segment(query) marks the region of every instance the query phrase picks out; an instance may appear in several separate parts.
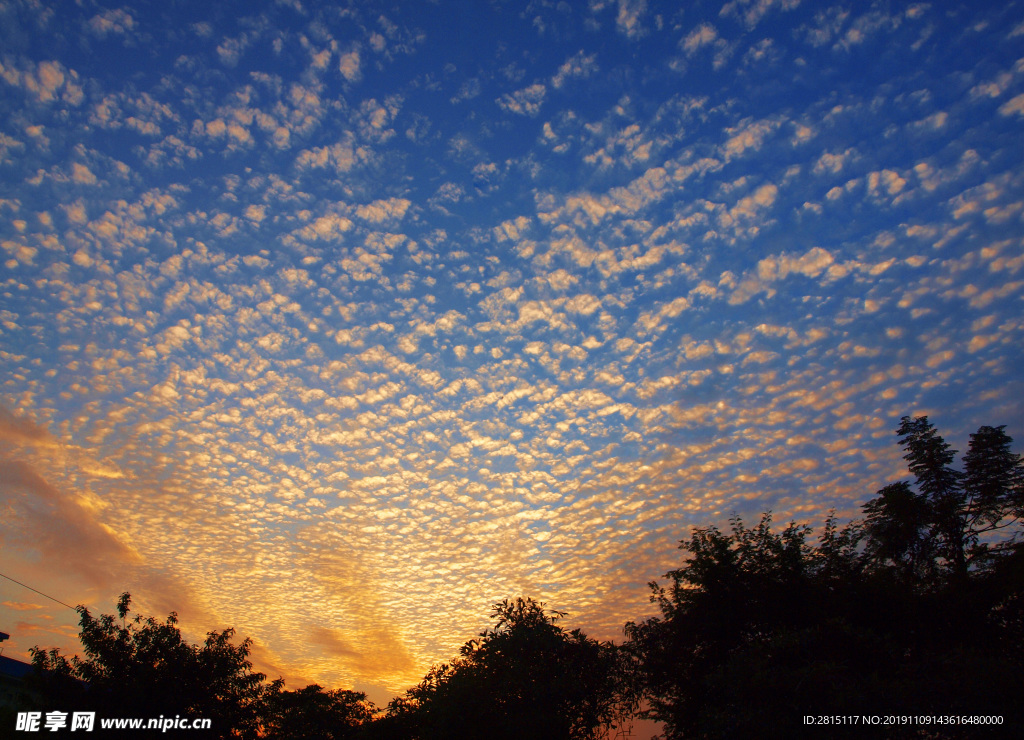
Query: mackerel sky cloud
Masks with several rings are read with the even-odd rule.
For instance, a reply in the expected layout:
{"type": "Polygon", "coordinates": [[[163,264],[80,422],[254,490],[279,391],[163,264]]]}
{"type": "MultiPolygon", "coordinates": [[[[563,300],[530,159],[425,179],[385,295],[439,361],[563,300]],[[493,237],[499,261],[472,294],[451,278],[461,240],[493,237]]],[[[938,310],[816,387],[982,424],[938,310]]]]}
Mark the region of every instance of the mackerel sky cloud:
{"type": "MultiPolygon", "coordinates": [[[[368,691],[379,703],[402,690],[485,625],[490,603],[521,594],[544,600],[596,637],[618,639],[623,622],[650,613],[645,584],[680,562],[675,545],[692,527],[773,512],[817,523],[831,507],[847,518],[879,487],[906,474],[893,433],[902,414],[928,414],[956,448],[982,424],[1003,424],[1018,442],[1024,438],[1024,11],[1019,4],[754,1],[685,4],[639,0],[578,2],[57,2],[5,0],[0,3],[0,534],[4,573],[65,601],[110,611],[118,593],[129,589],[145,613],[180,612],[192,637],[231,625],[255,640],[257,667],[297,688],[309,682],[368,691]]],[[[75,647],[76,614],[6,581],[0,585],[0,628],[13,635],[6,654],[24,657],[31,645],[75,647]]]]}

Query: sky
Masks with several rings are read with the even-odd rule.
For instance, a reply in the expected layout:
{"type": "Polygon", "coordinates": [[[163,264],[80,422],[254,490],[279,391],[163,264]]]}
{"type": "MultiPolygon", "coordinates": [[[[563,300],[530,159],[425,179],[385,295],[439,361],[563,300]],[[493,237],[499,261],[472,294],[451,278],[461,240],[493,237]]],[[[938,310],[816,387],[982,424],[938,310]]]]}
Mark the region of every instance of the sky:
{"type": "MultiPolygon", "coordinates": [[[[126,590],[144,614],[178,613],[191,640],[230,626],[253,640],[255,667],[296,687],[358,688],[384,704],[486,626],[491,603],[520,595],[539,598],[595,638],[621,640],[623,623],[653,614],[647,583],[683,562],[677,544],[696,526],[727,525],[730,515],[820,524],[831,507],[847,519],[882,486],[907,475],[895,434],[901,416],[927,414],[957,450],[984,424],[1024,440],[1024,9],[1020,2],[840,3],[800,0],[520,2],[56,2],[1,0],[0,34],[0,571],[56,599],[108,614],[126,590]]],[[[11,582],[0,579],[0,629],[13,635],[3,654],[24,659],[32,645],[78,651],[76,613],[11,582]]]]}

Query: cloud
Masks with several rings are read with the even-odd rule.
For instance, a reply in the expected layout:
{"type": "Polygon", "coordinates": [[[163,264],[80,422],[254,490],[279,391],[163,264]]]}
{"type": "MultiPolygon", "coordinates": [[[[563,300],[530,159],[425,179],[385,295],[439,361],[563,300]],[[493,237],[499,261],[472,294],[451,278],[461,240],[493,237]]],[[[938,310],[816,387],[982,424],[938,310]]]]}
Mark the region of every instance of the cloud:
{"type": "Polygon", "coordinates": [[[56,571],[76,573],[95,586],[105,588],[114,586],[127,565],[138,560],[138,556],[92,514],[82,502],[52,487],[25,461],[0,460],[0,487],[11,508],[11,516],[6,518],[3,534],[8,552],[32,550],[56,571]]]}
{"type": "Polygon", "coordinates": [[[999,109],[999,113],[1004,116],[1019,115],[1024,117],[1024,94],[1016,96],[1002,105],[999,109]]]}
{"type": "Polygon", "coordinates": [[[86,165],[77,162],[72,164],[72,170],[71,179],[74,183],[82,185],[93,185],[97,184],[97,178],[89,169],[86,165]]]}
{"type": "Polygon", "coordinates": [[[765,258],[757,262],[757,268],[744,276],[728,299],[729,304],[734,305],[745,302],[758,293],[763,292],[773,293],[772,284],[785,279],[791,275],[800,275],[812,278],[818,278],[835,260],[829,252],[819,247],[814,247],[798,257],[788,253],[783,253],[765,258]]]}
{"type": "Polygon", "coordinates": [[[814,25],[803,25],[800,30],[808,43],[815,47],[819,47],[827,45],[836,37],[850,15],[850,11],[837,7],[833,7],[823,10],[815,11],[814,25]]]}
{"type": "Polygon", "coordinates": [[[0,603],[0,605],[19,611],[33,611],[45,608],[41,605],[30,603],[6,601],[0,603]]]}
{"type": "Polygon", "coordinates": [[[357,636],[358,649],[338,631],[316,626],[309,635],[312,644],[322,647],[332,656],[337,658],[353,672],[358,680],[378,682],[383,675],[396,674],[400,675],[416,673],[416,666],[408,650],[392,630],[382,627],[373,628],[357,636]]]}
{"type": "Polygon", "coordinates": [[[616,24],[618,31],[631,39],[636,40],[646,35],[647,31],[644,25],[644,19],[647,13],[647,0],[618,0],[618,12],[616,18],[616,24]]]}
{"type": "Polygon", "coordinates": [[[24,71],[0,62],[0,77],[10,84],[20,87],[41,103],[53,103],[62,102],[72,106],[78,106],[83,102],[85,95],[76,70],[66,68],[63,64],[55,60],[47,60],[34,64],[30,62],[24,71]]]}
{"type": "Polygon", "coordinates": [[[357,125],[362,136],[372,142],[383,143],[392,138],[395,134],[394,130],[389,127],[400,109],[402,101],[400,97],[392,96],[387,99],[381,104],[376,99],[372,98],[363,101],[356,117],[357,125]]]}
{"type": "Polygon", "coordinates": [[[534,116],[539,112],[547,91],[546,86],[538,82],[528,87],[500,97],[496,101],[503,110],[521,115],[534,116]]]}
{"type": "MultiPolygon", "coordinates": [[[[872,36],[881,31],[893,31],[901,25],[902,20],[900,16],[888,13],[882,10],[872,10],[856,18],[847,26],[845,34],[835,43],[834,48],[841,49],[848,51],[854,47],[864,43],[872,36]]],[[[908,14],[908,18],[916,18],[919,14],[908,14]]]]}
{"type": "Polygon", "coordinates": [[[1009,87],[1013,79],[1013,75],[1008,72],[1004,72],[989,82],[979,83],[970,89],[970,94],[972,98],[983,98],[981,97],[995,98],[1000,97],[1009,87]]]}
{"type": "Polygon", "coordinates": [[[694,55],[703,47],[714,44],[718,37],[717,31],[712,25],[705,23],[697,27],[686,36],[680,43],[684,51],[690,56],[694,55]]]}
{"type": "Polygon", "coordinates": [[[876,197],[880,197],[883,193],[894,196],[901,192],[908,182],[897,173],[891,170],[885,170],[868,173],[866,182],[868,193],[876,197]]]}
{"type": "Polygon", "coordinates": [[[721,148],[726,161],[757,151],[761,148],[769,135],[779,128],[781,122],[777,120],[763,120],[753,121],[748,119],[733,127],[727,128],[726,132],[729,136],[721,148]]]}
{"type": "Polygon", "coordinates": [[[47,430],[39,426],[28,416],[14,414],[0,405],[0,441],[7,442],[13,444],[47,448],[56,448],[59,443],[47,430]]]}
{"type": "Polygon", "coordinates": [[[258,36],[258,32],[245,32],[236,37],[228,37],[223,39],[216,49],[219,58],[222,64],[229,68],[237,67],[243,55],[246,51],[254,42],[258,36]]]}
{"type": "Polygon", "coordinates": [[[769,208],[774,204],[778,194],[778,187],[770,182],[759,187],[751,194],[739,199],[729,211],[719,217],[719,223],[725,228],[737,227],[745,225],[753,225],[759,227],[756,223],[763,211],[769,208]]]}
{"type": "Polygon", "coordinates": [[[596,54],[587,55],[581,50],[571,57],[559,67],[558,71],[551,79],[551,83],[554,88],[558,89],[564,86],[567,80],[575,78],[588,78],[600,69],[596,62],[596,54]]]}
{"type": "Polygon", "coordinates": [[[723,6],[720,12],[720,16],[733,16],[741,19],[748,28],[755,28],[762,18],[774,9],[783,10],[791,10],[800,5],[800,0],[732,0],[723,6]]]}
{"type": "Polygon", "coordinates": [[[109,9],[92,17],[88,23],[89,30],[98,37],[103,38],[112,35],[127,36],[135,29],[135,19],[130,13],[123,9],[109,9]]]}
{"type": "Polygon", "coordinates": [[[391,198],[384,200],[379,200],[372,203],[359,206],[356,210],[356,215],[360,218],[375,224],[381,224],[387,222],[396,222],[403,219],[412,204],[410,200],[401,198],[391,198]]]}
{"type": "Polygon", "coordinates": [[[361,57],[359,49],[357,48],[340,55],[339,61],[339,71],[346,80],[353,83],[362,79],[361,66],[361,57]]]}
{"type": "MultiPolygon", "coordinates": [[[[301,170],[330,168],[340,174],[351,170],[365,157],[356,148],[354,138],[349,134],[340,141],[330,145],[304,150],[296,157],[295,166],[301,170]]],[[[290,133],[282,138],[282,143],[287,144],[290,140],[290,133]]],[[[275,142],[277,137],[275,133],[275,142]]]]}
{"type": "Polygon", "coordinates": [[[834,154],[829,152],[823,153],[815,163],[813,170],[814,174],[838,174],[852,159],[856,157],[855,149],[849,148],[843,152],[834,154]]]}

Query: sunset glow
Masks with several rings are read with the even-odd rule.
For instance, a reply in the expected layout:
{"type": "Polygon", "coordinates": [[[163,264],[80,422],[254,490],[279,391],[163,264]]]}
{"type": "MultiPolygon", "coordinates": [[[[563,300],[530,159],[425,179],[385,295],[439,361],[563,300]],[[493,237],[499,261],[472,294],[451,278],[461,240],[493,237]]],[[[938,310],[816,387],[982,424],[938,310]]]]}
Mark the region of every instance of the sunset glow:
{"type": "MultiPolygon", "coordinates": [[[[927,414],[956,449],[982,424],[1004,425],[1020,450],[1024,426],[1024,11],[1013,3],[827,4],[797,0],[525,2],[139,2],[0,0],[0,572],[65,602],[108,613],[124,590],[145,614],[179,613],[190,640],[228,626],[253,639],[256,667],[276,679],[364,691],[382,705],[485,626],[491,603],[523,594],[547,603],[595,638],[620,640],[623,622],[652,613],[646,584],[680,563],[676,545],[694,527],[762,513],[820,524],[830,507],[850,518],[879,487],[907,475],[894,434],[900,416],[927,414]]],[[[32,645],[77,651],[77,614],[7,580],[0,580],[0,630],[12,634],[3,654],[25,660],[32,645]]]]}

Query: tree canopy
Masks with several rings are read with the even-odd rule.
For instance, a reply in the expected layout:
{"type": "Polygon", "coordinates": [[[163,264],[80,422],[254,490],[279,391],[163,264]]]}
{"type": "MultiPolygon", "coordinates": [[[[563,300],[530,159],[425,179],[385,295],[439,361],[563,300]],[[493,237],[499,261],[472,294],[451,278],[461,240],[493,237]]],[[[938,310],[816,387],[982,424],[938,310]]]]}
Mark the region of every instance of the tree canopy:
{"type": "MultiPolygon", "coordinates": [[[[681,568],[666,573],[667,584],[650,584],[660,615],[626,625],[627,646],[641,665],[650,717],[664,721],[668,738],[819,736],[822,728],[800,726],[803,716],[816,714],[1005,715],[1019,703],[1015,688],[1021,671],[1023,554],[1020,536],[1022,465],[1002,427],[983,427],[973,436],[961,470],[952,467],[955,454],[925,418],[904,418],[897,432],[915,481],[888,484],[863,506],[867,519],[841,527],[832,513],[815,543],[809,526],[792,523],[776,532],[769,512],[752,528],[736,517],[727,533],[713,527],[698,528],[679,546],[689,555],[681,568]]],[[[972,736],[973,728],[959,728],[944,737],[972,736]]],[[[881,728],[879,736],[899,736],[901,729],[881,728]]],[[[921,727],[910,727],[905,736],[918,736],[921,727]]],[[[858,736],[870,736],[871,728],[861,728],[858,736]]]]}
{"type": "Polygon", "coordinates": [[[391,736],[426,740],[436,738],[494,738],[581,739],[598,737],[600,732],[629,717],[632,709],[624,680],[620,653],[613,645],[592,640],[579,630],[566,631],[557,623],[565,614],[546,610],[543,604],[527,598],[518,598],[494,604],[491,615],[496,624],[462,646],[459,657],[449,663],[434,666],[421,683],[391,703],[384,723],[391,736]]]}
{"type": "Polygon", "coordinates": [[[259,733],[260,710],[267,693],[264,674],[253,671],[249,657],[251,639],[233,644],[234,629],[209,632],[203,645],[190,644],[182,638],[174,612],[163,622],[136,614],[129,619],[131,596],[124,592],[117,603],[117,615],[93,616],[87,608],[80,606],[80,638],[86,657],[66,657],[57,650],[45,651],[34,647],[31,653],[37,670],[35,687],[42,709],[88,709],[108,717],[188,717],[210,719],[214,738],[256,738],[259,733]]]}
{"type": "Polygon", "coordinates": [[[263,731],[261,736],[269,740],[345,740],[367,736],[359,731],[373,719],[376,709],[363,692],[339,689],[326,691],[316,683],[291,692],[284,690],[284,682],[280,679],[273,683],[267,693],[263,708],[263,731]]]}
{"type": "Polygon", "coordinates": [[[971,568],[984,568],[991,558],[1005,554],[1006,548],[1016,546],[1013,539],[992,540],[992,535],[1002,530],[1017,527],[1024,512],[1024,466],[1019,455],[1010,451],[1011,441],[1002,427],[984,426],[970,436],[969,449],[963,457],[961,470],[953,467],[956,453],[937,432],[926,416],[916,418],[903,417],[897,433],[910,471],[915,477],[915,485],[902,481],[888,485],[865,505],[868,551],[878,565],[892,564],[909,576],[921,578],[942,573],[963,579],[971,568]]]}

